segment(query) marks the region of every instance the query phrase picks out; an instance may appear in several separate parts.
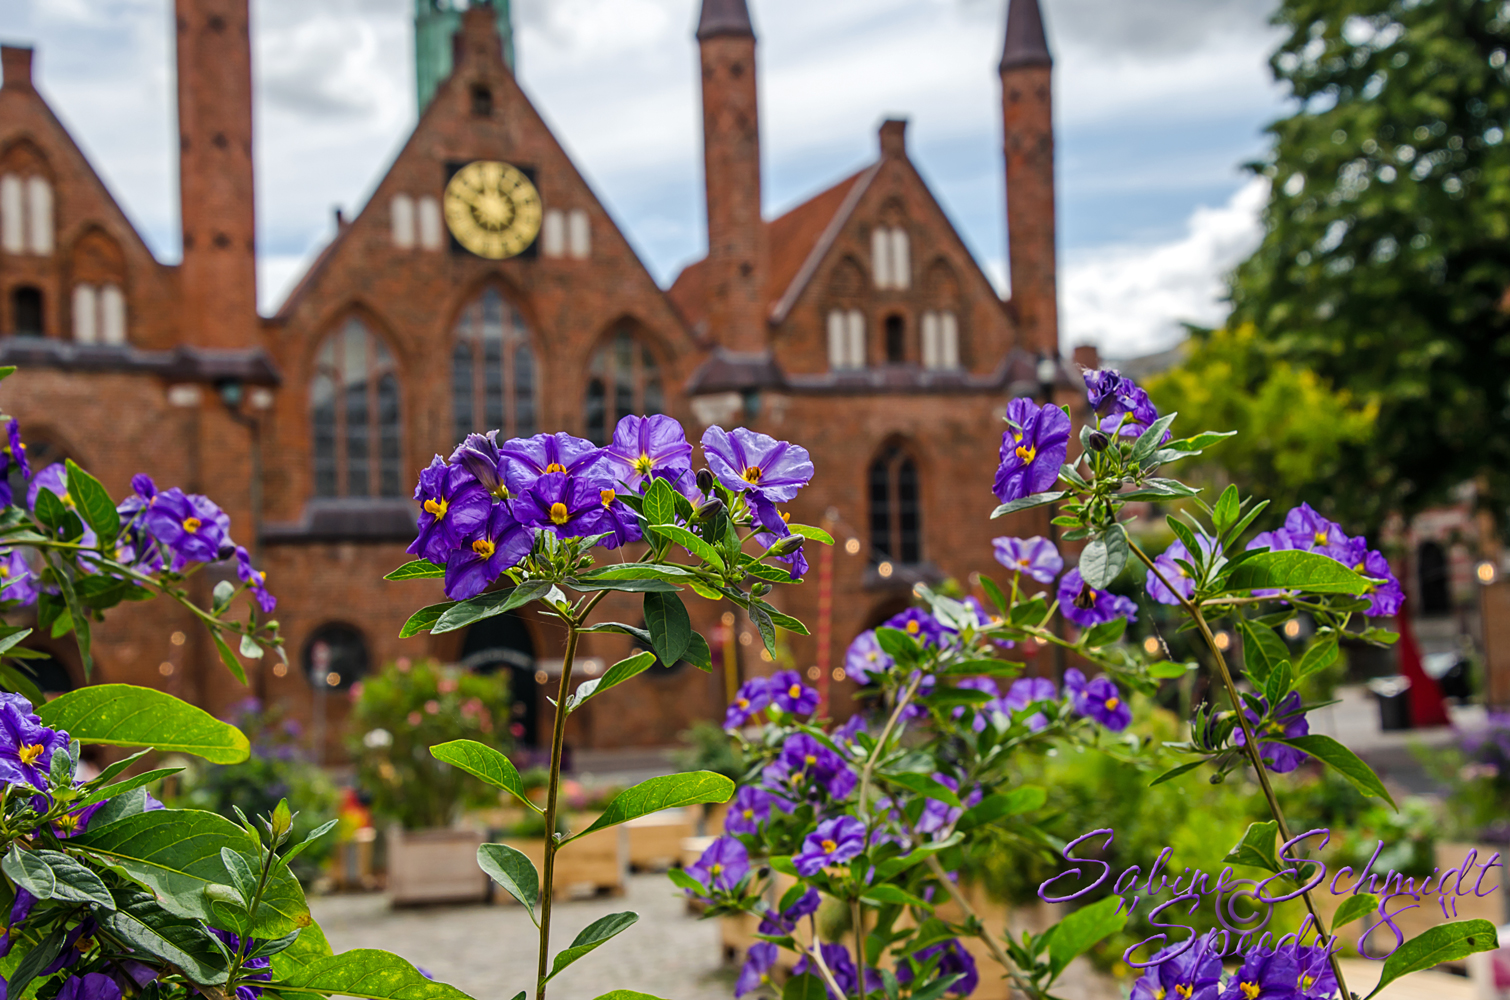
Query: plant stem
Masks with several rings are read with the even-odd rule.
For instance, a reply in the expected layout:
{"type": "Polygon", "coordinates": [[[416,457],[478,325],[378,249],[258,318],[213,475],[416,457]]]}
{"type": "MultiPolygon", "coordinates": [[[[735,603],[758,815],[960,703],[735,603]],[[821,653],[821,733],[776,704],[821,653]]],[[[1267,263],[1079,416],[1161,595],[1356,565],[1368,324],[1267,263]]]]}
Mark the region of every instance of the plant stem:
{"type": "Polygon", "coordinates": [[[916,676],[910,683],[899,700],[878,739],[872,753],[868,756],[862,771],[857,801],[857,810],[863,815],[865,810],[868,788],[873,770],[904,710],[920,686],[923,676],[922,671],[916,671],[916,676]]]}
{"type": "MultiPolygon", "coordinates": [[[[1275,820],[1283,842],[1291,841],[1292,835],[1261,759],[1258,741],[1250,723],[1224,655],[1217,643],[1199,607],[1173,587],[1160,570],[1141,548],[1129,540],[1130,549],[1179,600],[1182,606],[1195,623],[1214,658],[1244,737],[1244,750],[1254,769],[1271,813],[1275,820]]],[[[1317,927],[1318,941],[1323,937],[1325,925],[1315,906],[1309,890],[1303,890],[1301,895],[1307,910],[1317,927]]],[[[1351,996],[1346,986],[1338,954],[1332,950],[1330,959],[1340,992],[1345,999],[1351,996]]]]}
{"type": "Polygon", "coordinates": [[[981,928],[977,935],[986,945],[995,961],[1000,964],[1019,990],[1031,996],[1038,996],[1038,992],[1016,969],[1002,948],[986,930],[978,915],[939,861],[936,855],[929,855],[926,859],[926,864],[951,898],[971,922],[981,928]]]}
{"type": "Polygon", "coordinates": [[[806,951],[820,975],[826,982],[835,997],[843,998],[844,994],[840,988],[832,972],[828,967],[821,953],[821,949],[816,931],[815,923],[813,927],[814,932],[811,948],[806,951]]]}
{"type": "Polygon", "coordinates": [[[545,1000],[551,914],[552,910],[555,856],[558,846],[556,840],[556,826],[559,786],[567,715],[566,704],[570,691],[571,672],[579,636],[576,617],[566,617],[567,640],[558,692],[552,739],[547,808],[545,814],[545,839],[541,894],[541,909],[536,1000],[545,1000]]]}
{"type": "Polygon", "coordinates": [[[865,983],[865,973],[866,963],[864,945],[863,912],[861,904],[858,897],[851,901],[853,929],[855,944],[855,962],[857,973],[856,995],[858,1000],[863,1000],[866,994],[865,983]]]}

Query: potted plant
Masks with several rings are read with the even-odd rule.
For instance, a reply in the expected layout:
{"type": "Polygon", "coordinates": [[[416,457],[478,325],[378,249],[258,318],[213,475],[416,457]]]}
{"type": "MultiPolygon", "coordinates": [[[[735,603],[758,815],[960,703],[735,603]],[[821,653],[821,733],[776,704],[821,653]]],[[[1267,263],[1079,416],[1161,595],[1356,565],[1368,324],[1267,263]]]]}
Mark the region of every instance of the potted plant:
{"type": "Polygon", "coordinates": [[[466,738],[502,751],[508,749],[508,733],[493,720],[505,717],[510,701],[504,675],[482,676],[429,661],[414,662],[401,658],[373,677],[353,687],[351,750],[357,762],[357,783],[371,794],[373,814],[387,821],[388,892],[393,905],[486,899],[489,883],[476,867],[476,849],[485,839],[483,830],[459,825],[464,810],[497,804],[497,795],[482,782],[433,758],[427,751],[430,744],[466,738]]]}

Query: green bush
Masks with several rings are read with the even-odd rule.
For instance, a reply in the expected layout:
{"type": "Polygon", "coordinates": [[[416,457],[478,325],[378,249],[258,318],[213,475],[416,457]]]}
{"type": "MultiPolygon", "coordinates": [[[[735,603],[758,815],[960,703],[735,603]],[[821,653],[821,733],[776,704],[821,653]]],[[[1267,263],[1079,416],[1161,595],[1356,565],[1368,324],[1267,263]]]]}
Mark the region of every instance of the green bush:
{"type": "Polygon", "coordinates": [[[374,814],[413,830],[449,826],[462,809],[496,803],[498,794],[487,785],[433,758],[429,747],[458,739],[470,739],[504,751],[511,745],[504,725],[511,703],[505,674],[479,675],[426,660],[414,663],[402,658],[359,685],[353,708],[349,744],[357,764],[357,781],[371,795],[374,814]]]}

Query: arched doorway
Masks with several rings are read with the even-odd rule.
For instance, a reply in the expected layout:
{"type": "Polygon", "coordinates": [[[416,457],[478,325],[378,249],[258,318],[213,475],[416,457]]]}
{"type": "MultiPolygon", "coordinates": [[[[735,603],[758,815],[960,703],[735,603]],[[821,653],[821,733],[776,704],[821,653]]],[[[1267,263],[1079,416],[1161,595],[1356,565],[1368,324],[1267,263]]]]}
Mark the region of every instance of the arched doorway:
{"type": "Polygon", "coordinates": [[[528,628],[523,620],[513,613],[488,618],[470,627],[466,633],[460,659],[460,666],[484,675],[503,670],[508,671],[512,706],[509,730],[516,746],[535,747],[539,745],[535,649],[528,628]]]}

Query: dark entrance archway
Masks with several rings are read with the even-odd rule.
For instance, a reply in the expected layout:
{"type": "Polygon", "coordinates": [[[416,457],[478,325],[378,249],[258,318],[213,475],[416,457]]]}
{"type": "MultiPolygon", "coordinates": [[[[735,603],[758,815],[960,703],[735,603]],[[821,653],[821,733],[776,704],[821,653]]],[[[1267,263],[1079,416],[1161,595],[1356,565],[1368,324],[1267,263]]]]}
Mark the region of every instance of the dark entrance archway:
{"type": "Polygon", "coordinates": [[[503,670],[508,672],[512,705],[509,729],[515,744],[522,747],[538,747],[538,711],[535,680],[536,664],[535,648],[527,626],[517,615],[510,613],[486,619],[470,627],[466,634],[461,652],[460,665],[481,675],[503,670]]]}

